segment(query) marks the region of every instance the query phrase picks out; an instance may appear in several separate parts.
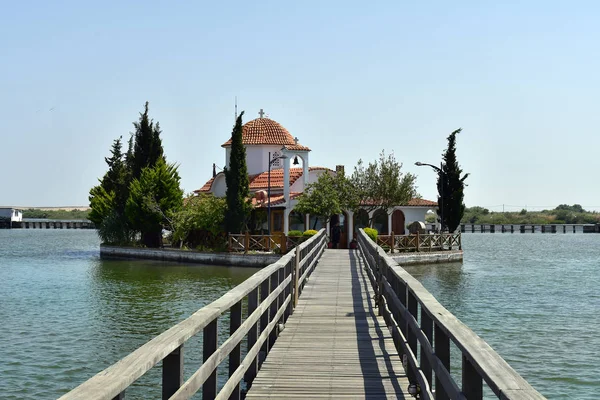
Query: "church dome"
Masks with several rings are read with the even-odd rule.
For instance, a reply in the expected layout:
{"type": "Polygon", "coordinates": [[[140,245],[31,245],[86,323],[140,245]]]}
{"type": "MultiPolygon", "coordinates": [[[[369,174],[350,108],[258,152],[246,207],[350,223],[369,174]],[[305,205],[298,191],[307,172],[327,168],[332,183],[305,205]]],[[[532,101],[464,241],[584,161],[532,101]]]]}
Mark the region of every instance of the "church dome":
{"type": "MultiPolygon", "coordinates": [[[[242,141],[244,145],[273,145],[286,146],[287,149],[292,150],[304,150],[309,151],[310,149],[297,143],[293,136],[289,132],[287,129],[277,122],[268,118],[258,118],[244,124],[242,128],[242,141]]],[[[231,146],[231,139],[222,145],[222,147],[227,147],[231,146]]]]}

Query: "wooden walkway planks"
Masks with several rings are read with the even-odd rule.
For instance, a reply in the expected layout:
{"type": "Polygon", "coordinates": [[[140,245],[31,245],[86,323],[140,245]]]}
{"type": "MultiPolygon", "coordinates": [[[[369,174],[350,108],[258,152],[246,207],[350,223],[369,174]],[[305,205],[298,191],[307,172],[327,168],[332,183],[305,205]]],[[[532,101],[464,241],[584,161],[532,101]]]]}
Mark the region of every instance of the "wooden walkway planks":
{"type": "Polygon", "coordinates": [[[372,290],[360,254],[353,250],[328,250],[323,254],[315,270],[306,285],[294,313],[288,320],[283,331],[265,360],[247,395],[247,399],[329,399],[352,398],[383,399],[408,399],[412,398],[406,391],[409,384],[391,337],[382,318],[377,316],[372,290]]]}

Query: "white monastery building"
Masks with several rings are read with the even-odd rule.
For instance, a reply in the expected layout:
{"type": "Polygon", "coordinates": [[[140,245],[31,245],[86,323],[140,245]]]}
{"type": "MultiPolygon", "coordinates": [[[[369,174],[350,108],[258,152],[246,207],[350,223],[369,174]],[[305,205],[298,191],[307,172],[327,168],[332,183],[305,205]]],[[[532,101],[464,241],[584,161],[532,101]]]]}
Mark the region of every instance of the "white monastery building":
{"type": "MultiPolygon", "coordinates": [[[[258,118],[243,124],[242,140],[246,151],[246,160],[250,183],[249,187],[256,209],[270,209],[270,226],[271,234],[287,234],[289,230],[321,229],[324,222],[316,216],[302,215],[294,211],[298,196],[304,191],[308,184],[315,182],[322,173],[343,173],[344,166],[337,166],[335,171],[325,167],[311,166],[309,155],[311,150],[297,141],[284,126],[271,119],[263,117],[262,108],[258,118]]],[[[374,226],[381,234],[389,234],[393,231],[397,235],[405,234],[407,225],[415,221],[425,222],[425,214],[437,207],[437,202],[421,199],[411,199],[408,204],[395,206],[387,212],[375,211],[374,226]]],[[[370,216],[364,209],[357,212],[345,211],[339,216],[332,216],[329,224],[340,223],[341,231],[340,248],[348,247],[354,236],[354,229],[365,226],[370,216]]],[[[219,197],[224,197],[226,192],[225,176],[223,172],[216,173],[213,169],[213,177],[194,193],[211,193],[219,197]]],[[[221,145],[225,150],[225,166],[228,167],[231,150],[231,139],[221,145]]]]}

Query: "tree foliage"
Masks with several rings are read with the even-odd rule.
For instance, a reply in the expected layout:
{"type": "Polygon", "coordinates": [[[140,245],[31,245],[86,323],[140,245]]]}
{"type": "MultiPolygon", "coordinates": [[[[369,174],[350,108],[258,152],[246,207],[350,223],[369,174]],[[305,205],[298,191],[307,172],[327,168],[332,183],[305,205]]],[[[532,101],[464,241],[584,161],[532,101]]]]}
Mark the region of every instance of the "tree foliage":
{"type": "Polygon", "coordinates": [[[416,176],[412,174],[402,172],[402,163],[397,162],[393,154],[386,155],[384,150],[380,154],[379,159],[369,164],[365,167],[360,159],[350,180],[353,187],[353,191],[351,205],[353,210],[362,208],[369,212],[378,210],[382,210],[388,214],[392,212],[394,206],[403,205],[407,204],[409,200],[418,196],[415,184],[416,176]]]}
{"type": "Polygon", "coordinates": [[[96,226],[100,237],[103,243],[118,244],[129,244],[141,235],[142,243],[149,247],[160,246],[162,229],[170,226],[166,214],[181,204],[182,192],[179,186],[179,177],[176,166],[166,164],[163,151],[159,125],[148,117],[148,103],[147,101],[138,122],[134,122],[135,131],[129,139],[127,152],[123,154],[120,136],[112,145],[110,157],[104,158],[109,169],[97,185],[90,190],[90,207],[89,218],[96,226]]]}
{"type": "Polygon", "coordinates": [[[175,164],[168,164],[161,158],[154,167],[147,167],[143,169],[139,178],[132,181],[130,187],[130,195],[126,207],[126,213],[133,229],[140,232],[142,243],[148,247],[159,247],[162,243],[162,229],[166,227],[173,228],[168,216],[180,208],[182,204],[183,192],[180,188],[180,178],[175,164]]]}
{"type": "Polygon", "coordinates": [[[450,232],[454,232],[459,225],[465,211],[464,196],[464,181],[470,174],[464,174],[458,163],[456,156],[456,135],[461,132],[461,129],[457,129],[448,136],[448,144],[443,156],[443,161],[441,169],[438,173],[438,201],[440,218],[443,232],[447,228],[450,232]]]}
{"type": "Polygon", "coordinates": [[[249,179],[247,171],[246,158],[246,152],[242,140],[242,117],[245,112],[241,112],[232,131],[231,142],[231,148],[229,166],[224,169],[226,184],[226,196],[227,208],[225,216],[225,228],[227,232],[234,233],[238,233],[242,232],[247,223],[250,213],[252,207],[249,198],[249,179]]]}
{"type": "Polygon", "coordinates": [[[133,133],[132,150],[129,168],[133,179],[138,178],[141,174],[142,170],[147,167],[153,167],[163,156],[162,139],[159,137],[161,132],[158,121],[155,125],[153,120],[149,118],[148,111],[149,102],[145,102],[144,113],[140,113],[140,118],[138,122],[134,122],[135,132],[133,133]]]}
{"type": "Polygon", "coordinates": [[[320,175],[316,181],[308,185],[304,192],[298,198],[298,202],[294,209],[296,211],[303,214],[309,214],[322,217],[326,224],[332,215],[341,213],[343,209],[349,209],[354,207],[354,201],[355,197],[353,188],[349,180],[342,174],[335,174],[328,171],[320,175]]]}
{"type": "Polygon", "coordinates": [[[173,234],[173,241],[185,245],[194,247],[200,244],[208,246],[223,232],[226,207],[225,199],[216,197],[211,194],[202,194],[198,195],[189,195],[184,201],[183,207],[172,214],[173,234]]]}

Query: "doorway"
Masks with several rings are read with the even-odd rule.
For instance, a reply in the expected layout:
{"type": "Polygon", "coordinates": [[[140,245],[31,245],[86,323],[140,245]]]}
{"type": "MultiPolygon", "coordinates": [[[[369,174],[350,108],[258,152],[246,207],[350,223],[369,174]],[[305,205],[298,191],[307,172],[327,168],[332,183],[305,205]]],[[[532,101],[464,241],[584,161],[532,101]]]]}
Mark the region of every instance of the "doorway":
{"type": "Polygon", "coordinates": [[[405,218],[404,213],[400,210],[395,210],[392,215],[392,232],[396,235],[404,235],[405,231],[405,218]]]}
{"type": "Polygon", "coordinates": [[[342,214],[336,215],[332,215],[330,221],[330,237],[332,237],[332,230],[336,223],[339,223],[340,229],[340,240],[338,246],[339,249],[348,249],[348,220],[347,215],[344,211],[342,214]]]}

